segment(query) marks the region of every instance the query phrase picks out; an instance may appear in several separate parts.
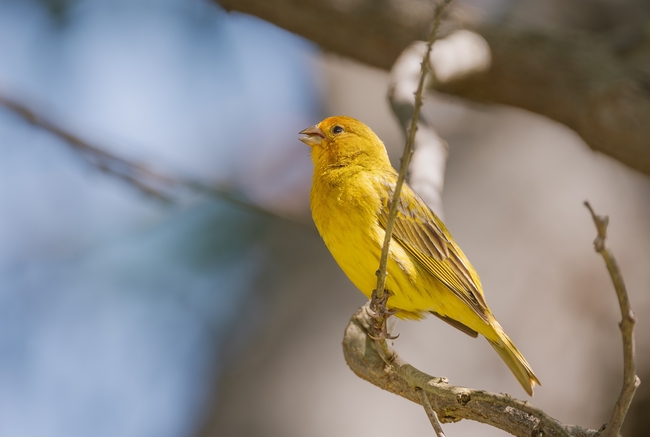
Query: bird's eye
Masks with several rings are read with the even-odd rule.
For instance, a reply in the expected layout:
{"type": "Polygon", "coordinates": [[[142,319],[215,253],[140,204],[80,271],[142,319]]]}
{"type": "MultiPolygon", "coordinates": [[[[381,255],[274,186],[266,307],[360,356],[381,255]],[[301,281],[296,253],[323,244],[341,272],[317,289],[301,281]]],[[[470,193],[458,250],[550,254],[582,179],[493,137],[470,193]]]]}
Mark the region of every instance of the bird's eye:
{"type": "Polygon", "coordinates": [[[344,130],[341,126],[337,125],[333,127],[332,131],[334,134],[338,134],[344,131],[344,130]]]}

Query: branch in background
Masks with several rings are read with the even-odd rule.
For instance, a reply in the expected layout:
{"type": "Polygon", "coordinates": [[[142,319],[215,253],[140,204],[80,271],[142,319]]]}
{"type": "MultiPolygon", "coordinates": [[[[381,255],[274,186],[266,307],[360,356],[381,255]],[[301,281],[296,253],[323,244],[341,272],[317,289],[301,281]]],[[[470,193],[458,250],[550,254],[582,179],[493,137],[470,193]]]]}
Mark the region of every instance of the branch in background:
{"type": "Polygon", "coordinates": [[[624,358],[624,366],[623,385],[610,420],[602,434],[603,437],[618,437],[619,433],[636,390],[640,384],[640,380],[636,373],[635,357],[634,328],[636,318],[631,308],[624,281],[616,260],[606,242],[609,217],[597,215],[587,201],[584,205],[589,209],[597,229],[598,234],[594,242],[595,251],[602,255],[612,280],[617,296],[622,316],[622,320],[619,325],[622,334],[624,358]]]}
{"type": "Polygon", "coordinates": [[[44,130],[59,138],[88,163],[95,168],[108,175],[118,178],[146,195],[165,202],[173,202],[175,197],[174,192],[180,189],[187,189],[220,199],[244,209],[260,214],[276,217],[285,218],[244,200],[225,187],[210,186],[198,181],[166,175],[153,171],[142,165],[134,163],[126,159],[113,154],[71,133],[57,125],[23,103],[0,95],[0,104],[34,126],[44,130]]]}
{"type": "Polygon", "coordinates": [[[418,40],[426,41],[434,15],[434,10],[431,0],[395,0],[350,2],[346,5],[342,2],[335,0],[213,0],[229,11],[233,10],[254,15],[311,40],[320,45],[324,50],[343,55],[362,62],[388,70],[403,50],[412,42],[418,40]]]}
{"type": "MultiPolygon", "coordinates": [[[[522,29],[498,23],[476,24],[460,16],[457,26],[475,32],[488,44],[492,60],[490,68],[449,82],[438,80],[435,88],[446,93],[480,102],[512,105],[546,116],[575,130],[592,149],[606,154],[650,176],[650,97],[649,86],[650,44],[638,45],[622,53],[618,40],[604,40],[603,36],[569,32],[556,29],[547,31],[522,29]]],[[[342,2],[335,0],[215,0],[227,9],[250,13],[314,41],[326,50],[384,69],[390,69],[401,52],[414,41],[426,39],[427,30],[434,16],[429,0],[387,0],[379,2],[342,2]]]]}
{"type": "Polygon", "coordinates": [[[61,139],[83,158],[87,162],[94,167],[105,173],[121,179],[136,188],[144,194],[166,202],[172,202],[171,198],[165,190],[175,183],[171,178],[156,174],[142,166],[111,154],[89,143],[51,122],[26,105],[10,98],[0,96],[0,104],[19,116],[34,126],[42,129],[61,139]]]}
{"type": "Polygon", "coordinates": [[[381,340],[381,347],[377,348],[368,333],[372,332],[374,321],[367,303],[355,313],[346,329],[343,342],[344,356],[347,363],[357,376],[383,389],[401,396],[419,404],[424,404],[419,391],[424,391],[435,409],[441,422],[450,423],[465,419],[481,422],[520,437],[542,436],[552,436],[595,437],[599,435],[598,431],[561,423],[527,402],[515,399],[506,394],[499,394],[450,385],[446,378],[433,377],[422,372],[404,361],[381,340]]]}
{"type": "Polygon", "coordinates": [[[594,150],[604,153],[650,176],[650,111],[649,74],[625,63],[600,36],[524,30],[511,27],[482,25],[472,29],[489,44],[492,66],[479,73],[440,82],[434,89],[450,94],[483,103],[511,105],[543,115],[572,129],[594,150]]]}

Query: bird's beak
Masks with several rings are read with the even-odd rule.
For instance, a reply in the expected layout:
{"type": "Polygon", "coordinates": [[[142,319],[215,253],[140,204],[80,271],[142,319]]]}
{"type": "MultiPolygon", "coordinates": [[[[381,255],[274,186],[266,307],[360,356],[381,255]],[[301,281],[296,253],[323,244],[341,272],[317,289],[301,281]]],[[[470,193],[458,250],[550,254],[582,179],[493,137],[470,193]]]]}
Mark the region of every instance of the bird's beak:
{"type": "Polygon", "coordinates": [[[313,146],[320,145],[325,136],[324,132],[317,126],[319,125],[314,125],[299,132],[299,134],[304,135],[298,139],[309,146],[313,146]]]}

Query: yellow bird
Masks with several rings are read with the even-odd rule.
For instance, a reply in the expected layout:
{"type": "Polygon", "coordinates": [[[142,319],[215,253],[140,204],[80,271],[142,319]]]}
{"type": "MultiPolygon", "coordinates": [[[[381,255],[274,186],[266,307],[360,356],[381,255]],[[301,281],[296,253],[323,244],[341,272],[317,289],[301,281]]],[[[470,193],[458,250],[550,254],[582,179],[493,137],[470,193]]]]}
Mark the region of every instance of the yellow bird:
{"type": "MultiPolygon", "coordinates": [[[[313,220],[326,245],[339,265],[356,287],[369,299],[376,285],[376,276],[385,234],[389,205],[397,179],[397,173],[390,164],[384,144],[370,128],[358,120],[348,117],[329,117],[318,124],[300,132],[300,140],[310,146],[314,169],[310,198],[313,220]]],[[[391,293],[386,305],[400,318],[420,319],[428,313],[433,314],[472,337],[483,335],[509,368],[527,393],[532,397],[535,384],[540,384],[528,363],[505,333],[487,306],[478,275],[443,223],[416,193],[406,183],[402,189],[389,252],[386,287],[391,293]]]]}

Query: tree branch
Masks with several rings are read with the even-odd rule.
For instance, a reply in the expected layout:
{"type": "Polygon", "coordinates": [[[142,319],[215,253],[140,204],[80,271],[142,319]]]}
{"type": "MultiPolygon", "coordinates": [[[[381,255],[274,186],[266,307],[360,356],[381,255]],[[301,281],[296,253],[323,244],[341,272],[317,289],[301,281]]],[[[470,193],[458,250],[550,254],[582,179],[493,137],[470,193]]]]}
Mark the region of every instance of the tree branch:
{"type": "Polygon", "coordinates": [[[500,429],[518,437],[542,436],[554,436],[595,437],[599,435],[598,431],[575,426],[562,424],[526,401],[517,400],[505,394],[499,394],[450,385],[446,378],[433,377],[422,372],[404,361],[382,341],[379,348],[385,356],[387,365],[379,352],[374,342],[367,334],[372,331],[374,322],[367,303],[355,313],[346,329],[343,341],[344,358],[351,369],[358,376],[383,389],[399,395],[416,403],[423,404],[419,390],[424,391],[435,409],[442,424],[467,419],[477,421],[500,429]]]}
{"type": "Polygon", "coordinates": [[[604,153],[645,174],[650,174],[650,110],[650,75],[625,64],[602,38],[591,35],[523,30],[507,26],[483,26],[474,27],[475,32],[483,38],[489,46],[491,57],[490,67],[481,72],[439,83],[437,90],[479,102],[511,105],[537,113],[564,124],[578,133],[591,149],[604,153]]]}
{"type": "Polygon", "coordinates": [[[165,189],[174,183],[172,179],[152,172],[144,167],[111,154],[98,147],[94,146],[50,121],[44,116],[17,100],[0,95],[0,104],[34,126],[46,131],[62,140],[83,158],[88,163],[102,172],[118,178],[130,184],[144,194],[166,202],[173,201],[165,189]]]}
{"type": "MultiPolygon", "coordinates": [[[[475,32],[487,43],[491,56],[490,68],[447,82],[439,79],[434,88],[446,93],[480,102],[512,105],[546,116],[575,130],[592,149],[606,154],[650,176],[650,122],[650,75],[648,71],[650,46],[633,47],[635,56],[624,56],[632,50],[622,51],[617,41],[604,39],[600,36],[556,30],[538,31],[517,28],[500,23],[479,25],[460,17],[456,26],[475,32]]],[[[216,0],[226,9],[250,13],[312,40],[325,49],[388,70],[403,50],[414,41],[424,40],[434,15],[428,0],[387,0],[379,2],[364,1],[347,3],[334,0],[216,0]]]]}
{"type": "Polygon", "coordinates": [[[624,281],[616,260],[606,242],[609,217],[597,215],[587,201],[584,205],[589,209],[597,229],[598,234],[594,242],[595,251],[602,255],[612,280],[621,310],[622,320],[619,324],[623,341],[624,368],[623,385],[610,420],[602,434],[603,437],[618,437],[621,428],[637,388],[640,384],[640,378],[636,375],[635,354],[634,329],[636,318],[631,308],[624,281]]]}
{"type": "Polygon", "coordinates": [[[0,95],[0,104],[27,122],[59,138],[90,165],[106,174],[119,179],[146,195],[165,202],[174,202],[174,190],[187,189],[215,197],[242,208],[259,214],[287,219],[286,217],[280,216],[243,199],[226,187],[210,186],[198,181],[162,174],[149,169],[147,167],[111,153],[87,141],[52,122],[46,117],[17,100],[0,95]]]}

